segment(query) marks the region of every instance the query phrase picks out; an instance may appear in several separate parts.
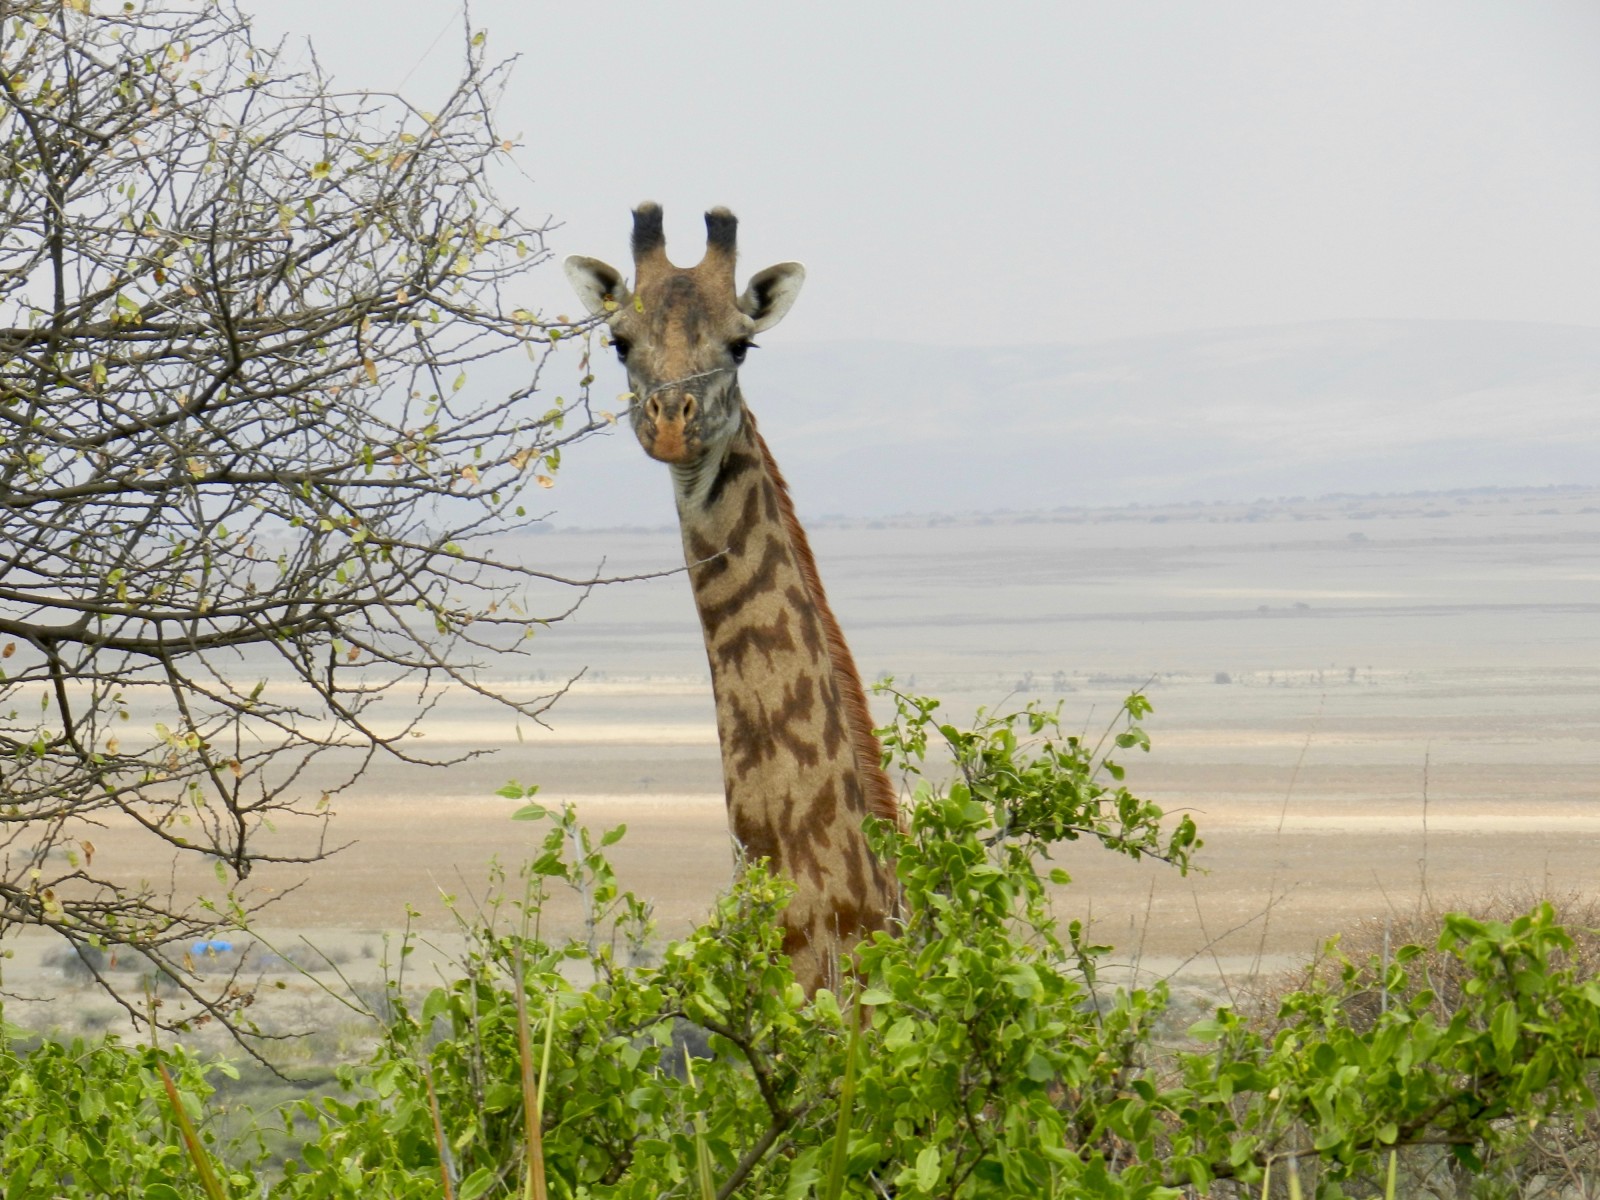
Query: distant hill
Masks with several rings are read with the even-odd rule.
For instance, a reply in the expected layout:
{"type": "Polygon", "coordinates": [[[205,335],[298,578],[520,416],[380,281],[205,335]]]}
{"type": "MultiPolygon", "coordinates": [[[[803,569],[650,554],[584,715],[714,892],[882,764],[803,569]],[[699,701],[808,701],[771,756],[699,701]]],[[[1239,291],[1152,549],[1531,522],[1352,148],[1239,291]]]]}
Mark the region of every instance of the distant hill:
{"type": "MultiPolygon", "coordinates": [[[[784,345],[780,329],[743,371],[746,391],[805,515],[882,516],[900,512],[961,512],[1370,492],[1600,483],[1600,328],[1503,322],[1360,320],[1210,331],[1077,345],[998,347],[934,347],[870,342],[784,345]]],[[[665,470],[645,460],[625,430],[572,449],[551,500],[556,526],[659,525],[674,520],[665,470]]]]}

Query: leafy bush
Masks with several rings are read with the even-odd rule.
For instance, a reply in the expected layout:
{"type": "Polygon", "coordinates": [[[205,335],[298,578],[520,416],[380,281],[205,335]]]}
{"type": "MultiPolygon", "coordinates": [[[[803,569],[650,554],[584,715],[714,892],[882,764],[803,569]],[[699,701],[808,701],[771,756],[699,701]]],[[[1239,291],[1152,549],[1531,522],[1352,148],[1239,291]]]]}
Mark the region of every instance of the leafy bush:
{"type": "MultiPolygon", "coordinates": [[[[0,1039],[0,1194],[8,1200],[39,1197],[142,1197],[146,1200],[172,1200],[205,1196],[188,1160],[158,1068],[165,1064],[187,1109],[197,1117],[213,1089],[207,1077],[213,1071],[232,1073],[227,1063],[204,1064],[177,1048],[169,1051],[126,1047],[112,1038],[91,1044],[78,1039],[67,1045],[46,1040],[25,1051],[6,1031],[0,1039]]],[[[228,1183],[240,1192],[254,1183],[249,1168],[232,1176],[228,1183]]],[[[253,1155],[247,1150],[234,1156],[248,1161],[253,1155]]]]}
{"type": "MultiPolygon", "coordinates": [[[[1548,905],[1505,922],[1446,917],[1436,951],[1404,946],[1378,967],[1392,1004],[1375,1015],[1362,1007],[1372,968],[1349,963],[1308,977],[1267,1022],[1225,1009],[1193,1027],[1187,1048],[1162,1048],[1154,1033],[1167,1001],[1164,986],[1107,992],[1081,926],[1055,920],[1046,883],[1067,878],[1048,858],[1059,843],[1087,837],[1120,854],[1158,856],[1185,870],[1200,840],[1187,818],[1166,829],[1160,809],[1129,793],[1113,753],[1147,749],[1144,698],[1135,695],[1098,745],[1062,733],[1053,711],[981,714],[969,731],[939,721],[936,702],[903,696],[884,746],[916,783],[905,829],[874,828],[875,845],[896,863],[904,898],[904,927],[859,946],[843,999],[825,991],[808,1001],[786,967],[778,921],[790,887],[752,864],[703,925],[648,968],[619,963],[648,927],[648,908],[620,889],[603,851],[623,830],[593,840],[571,812],[528,804],[519,815],[549,822],[540,851],[521,871],[522,892],[463,922],[471,940],[458,977],[420,996],[391,987],[394,1014],[370,1063],[340,1070],[341,1094],[292,1106],[283,1121],[299,1148],[268,1190],[273,1197],[880,1197],[1168,1196],[1226,1186],[1265,1188],[1267,1175],[1306,1160],[1320,1196],[1337,1197],[1353,1179],[1368,1187],[1408,1145],[1471,1167],[1593,1107],[1590,1073],[1600,1049],[1600,983],[1581,972],[1548,905]],[[543,904],[553,886],[577,888],[591,916],[584,937],[557,943],[541,930],[543,904]],[[1460,1000],[1440,1011],[1420,967],[1442,955],[1456,965],[1460,1000]],[[687,1060],[675,1050],[687,1031],[704,1035],[713,1056],[687,1060]],[[922,771],[944,750],[949,771],[922,771]]],[[[119,1154],[188,1187],[137,1054],[105,1050],[140,1085],[122,1094],[119,1154]]],[[[233,1159],[235,1187],[256,1186],[261,1157],[233,1159]]],[[[39,1195],[93,1194],[59,1171],[39,1195]]],[[[83,1102],[84,1086],[57,1086],[59,1112],[83,1102]]],[[[203,1095],[203,1071],[184,1062],[191,1097],[203,1095]]],[[[0,1131],[0,1169],[18,1148],[0,1131]]]]}
{"type": "MultiPolygon", "coordinates": [[[[1339,1022],[1366,1032],[1392,1008],[1426,1008],[1438,1022],[1448,1024],[1481,987],[1479,963],[1460,952],[1455,929],[1509,931],[1523,915],[1553,913],[1565,936],[1548,940],[1546,970],[1564,971],[1576,981],[1600,977],[1600,900],[1575,893],[1554,896],[1525,890],[1479,897],[1453,906],[1440,906],[1425,894],[1414,908],[1364,920],[1338,937],[1336,951],[1285,977],[1260,981],[1244,1004],[1258,1026],[1271,1033],[1284,1022],[1278,1014],[1294,1012],[1285,999],[1295,994],[1336,985],[1340,995],[1339,1022]],[[1403,975],[1388,970],[1402,947],[1408,960],[1403,975]]],[[[1397,1166],[1402,1194],[1428,1193],[1520,1196],[1540,1193],[1592,1195],[1600,1178],[1600,1146],[1587,1127],[1586,1104],[1563,1111],[1526,1115],[1525,1136],[1485,1145],[1472,1155],[1452,1154],[1448,1145],[1416,1146],[1397,1166]]],[[[1591,1069],[1586,1086],[1596,1087],[1595,1071],[1591,1069]]]]}

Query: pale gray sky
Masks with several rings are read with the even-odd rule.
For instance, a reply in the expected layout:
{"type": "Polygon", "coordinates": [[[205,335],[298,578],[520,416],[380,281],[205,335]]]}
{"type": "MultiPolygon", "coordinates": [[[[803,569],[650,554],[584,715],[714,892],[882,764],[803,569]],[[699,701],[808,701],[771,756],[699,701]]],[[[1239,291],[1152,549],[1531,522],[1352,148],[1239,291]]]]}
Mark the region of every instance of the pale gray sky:
{"type": "MultiPolygon", "coordinates": [[[[499,55],[521,54],[500,120],[526,142],[508,200],[564,222],[552,249],[596,255],[625,267],[629,207],[647,197],[664,204],[674,258],[692,263],[703,248],[702,210],[724,203],[740,214],[744,270],[795,257],[808,265],[807,289],[773,343],[849,338],[944,343],[1078,342],[1179,330],[1349,317],[1479,318],[1600,324],[1600,12],[1593,0],[1255,2],[974,4],[813,0],[803,3],[475,0],[471,15],[499,55]]],[[[263,35],[310,34],[339,82],[436,100],[459,51],[458,0],[261,0],[256,21],[263,35]]],[[[574,308],[553,264],[528,299],[562,310],[574,308]]]]}

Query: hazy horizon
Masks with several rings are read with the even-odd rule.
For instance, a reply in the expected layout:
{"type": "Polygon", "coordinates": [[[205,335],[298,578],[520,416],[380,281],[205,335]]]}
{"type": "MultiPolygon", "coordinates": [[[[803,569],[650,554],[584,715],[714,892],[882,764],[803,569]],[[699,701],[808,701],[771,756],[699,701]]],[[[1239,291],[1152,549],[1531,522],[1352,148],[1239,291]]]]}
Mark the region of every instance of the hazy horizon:
{"type": "MultiPolygon", "coordinates": [[[[1535,322],[1345,320],[1127,337],[1080,344],[922,347],[878,340],[767,345],[741,372],[744,391],[805,519],[834,514],[870,519],[901,513],[968,513],[1145,504],[1240,503],[1280,496],[1356,495],[1600,484],[1600,328],[1535,322]]],[[[535,499],[557,527],[667,526],[676,520],[666,472],[644,456],[623,424],[603,436],[569,448],[553,488],[535,499]]],[[[595,364],[597,405],[627,386],[616,364],[606,355],[595,364]]]]}

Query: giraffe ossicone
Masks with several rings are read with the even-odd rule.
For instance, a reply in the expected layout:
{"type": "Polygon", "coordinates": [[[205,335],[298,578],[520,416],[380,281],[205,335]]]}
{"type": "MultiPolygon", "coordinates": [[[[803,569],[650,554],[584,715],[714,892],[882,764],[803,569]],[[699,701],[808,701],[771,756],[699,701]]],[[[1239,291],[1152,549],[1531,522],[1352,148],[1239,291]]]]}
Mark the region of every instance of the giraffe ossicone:
{"type": "Polygon", "coordinates": [[[807,994],[838,983],[840,956],[871,932],[888,927],[898,896],[893,870],[872,853],[862,828],[867,816],[897,820],[895,791],[884,770],[860,676],[823,591],[809,544],[778,468],[743,398],[737,373],[756,335],[778,323],[792,305],[805,278],[800,263],[782,263],[754,274],[742,292],[735,287],[736,217],[721,207],[706,213],[707,245],[696,267],[678,268],[667,259],[660,207],[647,201],[633,213],[634,285],[605,262],[576,255],[565,260],[567,274],[589,313],[604,316],[633,393],[631,423],[644,450],[671,469],[685,555],[711,669],[730,828],[748,861],[765,859],[797,886],[784,917],[785,949],[807,994]]]}

